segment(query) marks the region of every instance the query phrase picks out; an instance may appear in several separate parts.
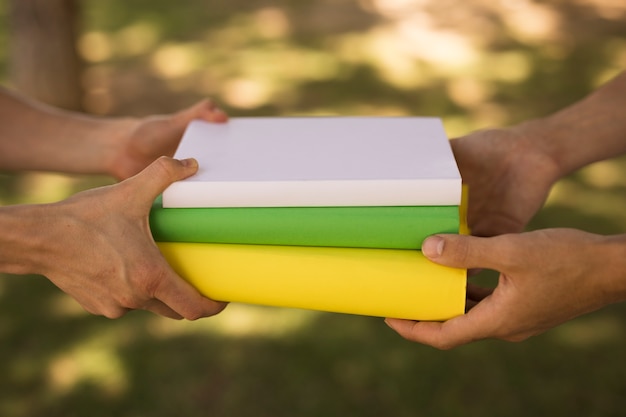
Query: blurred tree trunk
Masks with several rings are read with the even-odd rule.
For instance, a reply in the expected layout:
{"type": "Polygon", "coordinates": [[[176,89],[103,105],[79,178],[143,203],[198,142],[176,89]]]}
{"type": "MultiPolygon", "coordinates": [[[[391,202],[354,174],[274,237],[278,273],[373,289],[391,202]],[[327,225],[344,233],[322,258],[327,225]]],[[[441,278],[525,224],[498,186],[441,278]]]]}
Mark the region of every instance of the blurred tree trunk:
{"type": "Polygon", "coordinates": [[[76,50],[79,18],[79,9],[77,0],[10,0],[10,57],[9,62],[10,79],[15,88],[26,95],[55,106],[73,110],[82,110],[82,90],[80,77],[82,68],[82,63],[76,50]]]}

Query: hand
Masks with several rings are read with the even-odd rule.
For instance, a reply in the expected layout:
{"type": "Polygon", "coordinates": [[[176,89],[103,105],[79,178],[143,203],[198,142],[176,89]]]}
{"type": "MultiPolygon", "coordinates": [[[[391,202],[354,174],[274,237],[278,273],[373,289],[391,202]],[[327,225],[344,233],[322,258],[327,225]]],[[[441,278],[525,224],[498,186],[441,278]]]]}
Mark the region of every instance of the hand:
{"type": "Polygon", "coordinates": [[[125,120],[118,128],[124,133],[118,136],[122,138],[118,146],[118,151],[111,162],[111,173],[118,179],[125,179],[139,172],[160,156],[173,156],[186,127],[192,120],[197,119],[218,123],[222,123],[228,120],[227,115],[210,100],[204,100],[192,106],[173,115],[152,116],[141,119],[125,120]]]}
{"type": "Polygon", "coordinates": [[[202,296],[191,286],[174,272],[162,256],[153,240],[149,229],[148,214],[154,199],[171,183],[194,174],[197,170],[197,162],[193,160],[180,161],[165,157],[161,157],[137,175],[117,184],[82,192],[64,201],[44,207],[40,218],[42,234],[46,237],[41,272],[61,289],[73,297],[89,312],[112,318],[120,317],[130,310],[143,309],[175,319],[185,318],[191,320],[216,314],[224,308],[225,304],[210,300],[202,296]]]}
{"type": "Polygon", "coordinates": [[[468,223],[474,236],[492,236],[500,234],[521,232],[532,217],[544,204],[551,186],[559,177],[555,163],[535,146],[536,134],[523,125],[513,128],[478,131],[464,137],[452,140],[451,144],[463,181],[469,187],[468,223]]]}
{"type": "Polygon", "coordinates": [[[624,251],[626,244],[626,235],[607,237],[570,229],[547,229],[528,233],[503,235],[489,238],[455,235],[440,235],[428,238],[422,248],[425,255],[434,262],[452,267],[471,268],[483,267],[501,272],[498,283],[494,290],[472,286],[468,288],[468,313],[442,323],[387,319],[387,324],[406,339],[443,349],[447,349],[481,339],[492,338],[514,341],[520,341],[543,332],[568,320],[615,302],[626,300],[626,287],[624,251]]]}

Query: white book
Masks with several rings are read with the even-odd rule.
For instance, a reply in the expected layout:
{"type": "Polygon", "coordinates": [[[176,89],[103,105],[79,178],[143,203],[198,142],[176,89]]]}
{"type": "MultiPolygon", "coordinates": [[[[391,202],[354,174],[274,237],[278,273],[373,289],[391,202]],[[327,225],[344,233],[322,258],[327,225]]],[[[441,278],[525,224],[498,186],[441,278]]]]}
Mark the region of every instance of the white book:
{"type": "Polygon", "coordinates": [[[199,171],[193,176],[170,185],[163,194],[163,207],[283,207],[459,205],[461,197],[461,177],[440,119],[412,117],[271,117],[267,118],[231,118],[227,124],[215,124],[197,120],[190,123],[175,154],[175,159],[196,158],[199,164],[199,171]]]}

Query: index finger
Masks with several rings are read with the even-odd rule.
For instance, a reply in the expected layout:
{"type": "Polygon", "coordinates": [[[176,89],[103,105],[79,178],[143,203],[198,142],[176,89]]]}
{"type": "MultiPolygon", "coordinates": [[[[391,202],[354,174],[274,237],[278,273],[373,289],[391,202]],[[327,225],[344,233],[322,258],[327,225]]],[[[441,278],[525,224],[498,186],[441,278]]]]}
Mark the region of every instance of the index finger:
{"type": "Polygon", "coordinates": [[[172,270],[168,268],[169,271],[168,276],[160,281],[160,285],[154,290],[154,297],[163,303],[181,316],[188,320],[194,320],[205,317],[216,315],[226,307],[227,303],[215,301],[208,298],[199,293],[194,287],[178,275],[172,270]]]}
{"type": "Polygon", "coordinates": [[[493,317],[490,319],[488,315],[481,314],[480,309],[484,300],[467,313],[443,322],[422,322],[407,320],[386,318],[385,323],[407,340],[435,347],[439,349],[446,350],[475,341],[485,339],[493,336],[495,332],[495,326],[493,317]]]}

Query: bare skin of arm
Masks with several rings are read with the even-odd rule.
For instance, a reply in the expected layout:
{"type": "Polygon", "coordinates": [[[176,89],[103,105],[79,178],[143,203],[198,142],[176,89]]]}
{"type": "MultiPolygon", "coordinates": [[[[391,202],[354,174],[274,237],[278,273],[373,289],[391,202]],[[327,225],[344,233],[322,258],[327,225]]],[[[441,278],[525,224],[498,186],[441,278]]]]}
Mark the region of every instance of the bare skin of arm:
{"type": "Polygon", "coordinates": [[[468,184],[470,191],[468,220],[474,235],[491,236],[504,233],[521,232],[528,222],[543,205],[552,186],[558,179],[588,164],[626,153],[626,118],[623,110],[626,106],[626,71],[598,90],[576,103],[552,115],[507,128],[478,131],[450,141],[464,182],[468,184]]]}
{"type": "Polygon", "coordinates": [[[213,122],[225,122],[228,118],[211,100],[204,100],[180,112],[169,115],[151,116],[143,118],[102,118],[61,110],[33,101],[4,89],[0,89],[0,170],[10,171],[33,170],[88,174],[105,174],[121,180],[136,174],[160,156],[172,156],[187,125],[192,119],[201,119],[213,122]]]}
{"type": "Polygon", "coordinates": [[[193,319],[214,315],[226,305],[203,297],[172,270],[160,253],[152,238],[148,223],[148,215],[153,200],[171,183],[194,174],[198,164],[193,160],[178,161],[171,158],[186,126],[193,118],[224,123],[228,117],[208,99],[175,114],[142,118],[99,118],[58,110],[29,100],[7,91],[0,91],[0,170],[40,170],[90,174],[107,174],[124,181],[114,185],[81,192],[65,200],[53,204],[0,206],[0,271],[15,274],[42,274],[74,298],[89,312],[115,319],[134,309],[144,309],[167,317],[193,319]]]}

